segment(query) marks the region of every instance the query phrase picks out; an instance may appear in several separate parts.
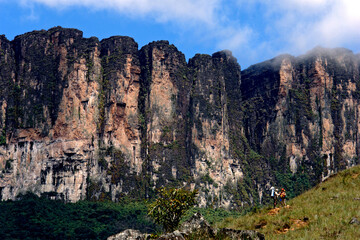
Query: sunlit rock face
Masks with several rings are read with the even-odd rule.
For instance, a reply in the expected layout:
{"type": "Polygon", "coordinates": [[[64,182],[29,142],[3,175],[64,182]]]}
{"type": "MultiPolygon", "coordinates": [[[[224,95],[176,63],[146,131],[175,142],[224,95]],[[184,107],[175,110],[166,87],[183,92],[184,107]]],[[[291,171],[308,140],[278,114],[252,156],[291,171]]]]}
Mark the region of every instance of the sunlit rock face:
{"type": "Polygon", "coordinates": [[[3,97],[1,110],[3,135],[6,139],[6,144],[2,146],[1,162],[4,170],[1,181],[2,199],[14,199],[16,195],[29,190],[39,194],[45,194],[68,201],[75,201],[89,197],[99,198],[102,193],[107,192],[106,197],[113,199],[122,192],[122,176],[113,177],[111,171],[126,163],[128,174],[135,174],[141,172],[140,137],[138,118],[138,100],[140,85],[140,68],[137,43],[129,37],[114,37],[100,41],[95,38],[86,39],[82,37],[82,32],[74,29],[53,28],[48,31],[31,32],[17,37],[11,42],[4,40],[4,65],[10,65],[6,75],[2,74],[2,82],[9,84],[7,94],[3,97]],[[112,159],[117,159],[116,165],[111,165],[112,159]]]}
{"type": "Polygon", "coordinates": [[[132,38],[117,36],[106,39],[84,38],[80,30],[57,27],[48,30],[36,31],[17,36],[12,42],[0,35],[0,199],[16,199],[17,195],[29,191],[52,198],[73,202],[84,199],[120,201],[124,197],[138,199],[154,197],[156,187],[165,186],[193,188],[199,189],[199,206],[234,207],[252,205],[269,200],[267,190],[270,184],[276,184],[280,173],[298,174],[305,173],[310,183],[316,183],[341,169],[358,163],[359,97],[359,56],[345,49],[316,49],[300,57],[283,55],[241,71],[239,64],[229,51],[216,52],[212,56],[198,54],[187,62],[184,55],[174,46],[165,41],[152,42],[140,49],[132,38]]]}

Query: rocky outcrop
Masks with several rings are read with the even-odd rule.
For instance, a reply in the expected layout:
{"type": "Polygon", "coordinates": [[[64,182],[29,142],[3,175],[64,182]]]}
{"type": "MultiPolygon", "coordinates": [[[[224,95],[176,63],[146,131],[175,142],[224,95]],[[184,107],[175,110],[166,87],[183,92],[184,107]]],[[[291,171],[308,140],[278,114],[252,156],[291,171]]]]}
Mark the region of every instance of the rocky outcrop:
{"type": "Polygon", "coordinates": [[[108,237],[107,240],[145,240],[146,238],[144,233],[143,235],[140,231],[131,229],[127,229],[122,232],[112,236],[108,237]]]}
{"type": "MultiPolygon", "coordinates": [[[[264,240],[265,236],[258,232],[251,230],[237,230],[226,228],[217,229],[210,226],[210,225],[204,218],[200,213],[195,213],[191,218],[183,223],[179,228],[180,229],[170,233],[166,233],[155,239],[160,240],[175,240],[198,239],[229,239],[246,240],[264,240]]],[[[151,239],[149,234],[142,234],[137,230],[128,229],[118,234],[109,237],[108,240],[116,240],[129,239],[140,240],[151,239]]]]}
{"type": "Polygon", "coordinates": [[[174,232],[161,235],[157,240],[186,240],[186,239],[183,235],[182,233],[177,230],[175,231],[174,232]]]}
{"type": "Polygon", "coordinates": [[[140,49],[132,38],[117,36],[106,39],[84,38],[80,30],[57,27],[48,30],[36,31],[21,35],[10,41],[0,35],[0,191],[1,199],[14,199],[20,193],[27,191],[73,202],[82,199],[106,199],[117,201],[123,197],[136,198],[152,198],[157,187],[165,186],[199,188],[199,206],[241,207],[270,201],[266,191],[271,184],[300,183],[287,186],[294,195],[341,169],[358,163],[359,95],[359,56],[345,49],[316,49],[300,57],[283,55],[241,71],[239,64],[229,51],[216,52],[212,56],[198,54],[186,62],[185,56],[167,41],[152,42],[140,49]]]}
{"type": "Polygon", "coordinates": [[[210,225],[200,213],[195,213],[191,218],[184,222],[183,222],[179,228],[179,231],[183,233],[184,235],[188,236],[192,234],[193,233],[200,234],[205,236],[214,237],[215,235],[216,230],[211,227],[210,225]]]}
{"type": "Polygon", "coordinates": [[[179,228],[179,232],[181,233],[187,238],[194,239],[192,238],[201,239],[239,239],[264,240],[265,236],[258,232],[251,230],[236,230],[227,228],[223,228],[219,229],[211,227],[209,224],[200,213],[195,213],[191,218],[183,223],[179,228]]]}

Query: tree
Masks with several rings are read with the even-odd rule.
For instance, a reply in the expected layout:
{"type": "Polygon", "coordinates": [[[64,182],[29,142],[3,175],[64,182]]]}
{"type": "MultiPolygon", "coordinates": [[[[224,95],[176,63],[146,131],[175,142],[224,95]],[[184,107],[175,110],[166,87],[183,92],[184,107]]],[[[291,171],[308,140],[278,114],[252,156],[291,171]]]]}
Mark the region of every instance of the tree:
{"type": "Polygon", "coordinates": [[[156,223],[161,224],[166,232],[170,232],[175,230],[186,211],[196,204],[196,197],[198,192],[197,190],[189,191],[184,189],[166,188],[163,187],[158,190],[159,196],[157,200],[149,206],[148,214],[156,223]]]}

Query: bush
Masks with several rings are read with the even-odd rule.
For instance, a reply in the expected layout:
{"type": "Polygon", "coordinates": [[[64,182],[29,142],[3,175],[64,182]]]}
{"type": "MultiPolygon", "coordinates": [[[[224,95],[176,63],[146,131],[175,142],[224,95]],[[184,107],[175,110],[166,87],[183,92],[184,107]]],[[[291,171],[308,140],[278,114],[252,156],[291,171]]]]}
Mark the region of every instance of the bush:
{"type": "Polygon", "coordinates": [[[181,219],[184,215],[186,211],[196,204],[197,190],[189,191],[184,189],[166,188],[161,188],[158,190],[159,194],[159,198],[153,203],[149,207],[148,215],[157,223],[162,225],[165,231],[168,232],[174,231],[178,226],[181,219]]]}

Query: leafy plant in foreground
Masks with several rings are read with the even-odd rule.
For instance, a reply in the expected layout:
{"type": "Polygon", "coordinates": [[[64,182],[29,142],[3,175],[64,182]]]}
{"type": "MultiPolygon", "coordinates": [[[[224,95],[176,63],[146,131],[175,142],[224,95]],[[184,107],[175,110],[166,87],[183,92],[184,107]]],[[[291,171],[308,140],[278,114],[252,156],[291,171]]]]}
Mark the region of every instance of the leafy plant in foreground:
{"type": "Polygon", "coordinates": [[[197,190],[189,191],[184,189],[168,188],[162,188],[158,189],[159,197],[154,203],[150,204],[148,214],[156,223],[161,224],[166,232],[170,232],[175,230],[186,211],[196,204],[197,190]]]}

